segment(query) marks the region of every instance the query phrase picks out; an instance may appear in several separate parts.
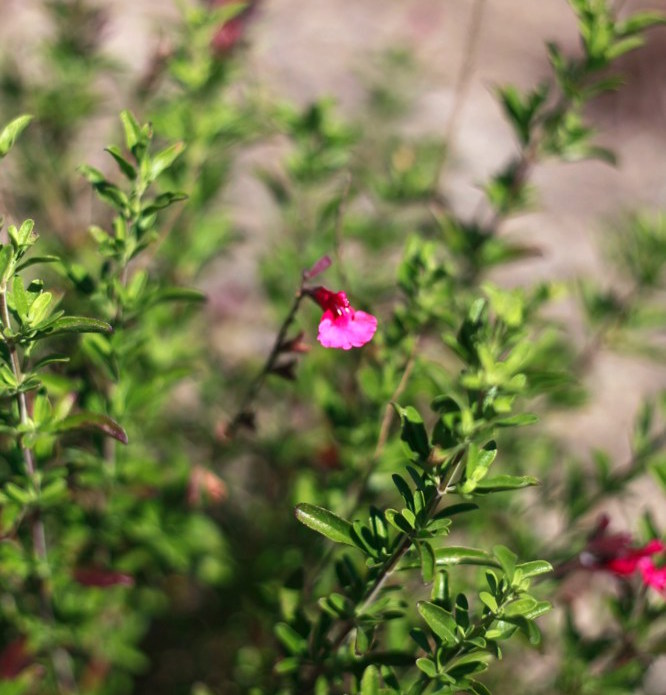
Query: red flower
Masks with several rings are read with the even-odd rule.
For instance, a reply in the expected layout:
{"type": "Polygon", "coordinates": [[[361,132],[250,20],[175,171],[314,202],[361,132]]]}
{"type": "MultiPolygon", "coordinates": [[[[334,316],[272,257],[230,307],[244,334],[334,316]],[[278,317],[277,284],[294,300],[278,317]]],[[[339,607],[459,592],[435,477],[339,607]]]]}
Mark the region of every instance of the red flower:
{"type": "MultiPolygon", "coordinates": [[[[256,0],[249,0],[245,8],[218,28],[211,42],[212,49],[216,55],[221,56],[229,54],[239,42],[243,38],[248,20],[253,13],[257,4],[256,0]]],[[[213,6],[219,7],[235,3],[237,0],[213,0],[213,6]]]]}
{"type": "Polygon", "coordinates": [[[334,293],[321,286],[309,291],[310,295],[324,310],[319,326],[318,339],[322,346],[347,350],[353,347],[361,347],[371,340],[377,328],[377,319],[372,315],[362,311],[355,310],[350,304],[344,292],[334,293]]]}
{"type": "Polygon", "coordinates": [[[628,576],[634,573],[639,567],[640,561],[666,549],[666,545],[659,540],[653,539],[643,546],[639,547],[633,546],[633,539],[629,533],[608,533],[609,518],[604,514],[600,519],[587,544],[585,549],[579,556],[580,563],[583,567],[608,571],[618,576],[628,576]]]}
{"type": "Polygon", "coordinates": [[[664,544],[658,540],[651,540],[644,546],[636,548],[625,548],[618,556],[607,561],[604,568],[620,576],[627,576],[633,574],[639,567],[642,561],[646,559],[649,561],[649,556],[663,551],[665,548],[664,544]]]}
{"type": "Polygon", "coordinates": [[[638,561],[638,567],[641,573],[643,581],[647,586],[650,586],[666,596],[666,567],[657,568],[649,557],[644,557],[638,561]]]}

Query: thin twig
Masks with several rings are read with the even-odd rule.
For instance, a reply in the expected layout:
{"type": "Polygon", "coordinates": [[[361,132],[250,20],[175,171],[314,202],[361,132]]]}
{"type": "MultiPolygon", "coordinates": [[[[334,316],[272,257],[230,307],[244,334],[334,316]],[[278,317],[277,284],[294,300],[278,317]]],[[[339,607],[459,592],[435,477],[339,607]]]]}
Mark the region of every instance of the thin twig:
{"type": "Polygon", "coordinates": [[[445,131],[445,141],[447,145],[453,140],[458,122],[471,84],[471,80],[474,70],[486,0],[476,0],[472,10],[471,17],[466,39],[466,49],[463,61],[457,77],[454,94],[455,94],[453,106],[448,119],[445,131]]]}
{"type": "Polygon", "coordinates": [[[287,332],[294,320],[301,302],[305,295],[304,290],[305,274],[295,295],[290,309],[279,330],[270,352],[262,368],[250,385],[235,414],[230,421],[226,428],[225,433],[227,437],[232,438],[241,425],[247,421],[250,407],[259,393],[267,377],[274,369],[286,338],[287,332]]]}

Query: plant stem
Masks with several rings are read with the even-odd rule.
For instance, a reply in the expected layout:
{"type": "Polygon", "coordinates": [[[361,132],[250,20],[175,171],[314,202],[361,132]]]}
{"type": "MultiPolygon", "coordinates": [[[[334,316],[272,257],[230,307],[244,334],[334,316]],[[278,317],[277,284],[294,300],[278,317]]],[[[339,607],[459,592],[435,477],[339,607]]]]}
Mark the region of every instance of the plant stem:
{"type": "MultiPolygon", "coordinates": [[[[45,528],[38,508],[29,518],[34,553],[40,567],[38,573],[39,577],[41,612],[43,620],[50,623],[54,622],[49,583],[40,573],[45,569],[50,577],[45,528]]],[[[51,658],[59,691],[64,694],[77,692],[76,684],[73,674],[70,655],[61,646],[52,649],[51,658]]],[[[22,436],[20,444],[26,472],[35,491],[39,493],[40,483],[37,473],[32,449],[26,445],[22,436]]],[[[21,364],[14,340],[5,337],[13,373],[19,388],[23,379],[21,364]]],[[[6,296],[6,285],[0,288],[0,315],[5,331],[12,329],[6,296]]],[[[16,396],[21,426],[29,424],[29,416],[25,392],[19,391],[16,396]]]]}
{"type": "MultiPolygon", "coordinates": [[[[399,564],[411,547],[414,540],[413,533],[402,533],[398,538],[395,548],[380,570],[378,574],[366,591],[356,610],[356,615],[362,614],[375,600],[383,587],[396,570],[399,564]]],[[[443,496],[451,491],[450,484],[464,456],[466,449],[462,449],[455,454],[448,467],[451,472],[445,481],[440,481],[436,492],[427,504],[425,515],[425,519],[430,519],[436,511],[443,496]]],[[[337,636],[333,638],[331,651],[334,651],[343,644],[357,623],[353,618],[346,621],[342,626],[337,636]]]]}
{"type": "Polygon", "coordinates": [[[295,318],[301,302],[305,295],[304,290],[305,277],[302,278],[300,286],[294,296],[291,307],[278,332],[270,352],[262,368],[250,385],[235,414],[228,424],[225,434],[228,438],[233,438],[237,431],[251,416],[249,410],[260,391],[264,382],[275,366],[285,340],[288,331],[295,318]]]}

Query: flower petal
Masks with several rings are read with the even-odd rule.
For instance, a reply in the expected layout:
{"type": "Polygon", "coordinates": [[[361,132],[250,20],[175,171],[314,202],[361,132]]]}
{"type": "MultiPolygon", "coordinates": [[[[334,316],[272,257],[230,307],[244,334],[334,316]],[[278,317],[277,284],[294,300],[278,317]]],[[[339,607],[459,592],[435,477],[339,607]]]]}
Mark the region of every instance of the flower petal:
{"type": "Polygon", "coordinates": [[[319,325],[318,339],[321,345],[325,347],[348,350],[354,347],[360,347],[370,341],[376,331],[377,325],[377,319],[372,315],[362,311],[346,312],[338,316],[328,309],[323,315],[319,325]]]}

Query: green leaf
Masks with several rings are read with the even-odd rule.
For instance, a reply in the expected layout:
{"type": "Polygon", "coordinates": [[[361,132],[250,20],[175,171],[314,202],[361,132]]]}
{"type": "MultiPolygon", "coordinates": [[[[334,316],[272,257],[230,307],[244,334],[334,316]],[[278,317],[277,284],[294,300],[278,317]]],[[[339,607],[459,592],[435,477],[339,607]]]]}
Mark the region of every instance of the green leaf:
{"type": "Polygon", "coordinates": [[[11,482],[7,482],[4,488],[5,494],[12,500],[22,505],[27,505],[34,501],[34,496],[31,491],[26,490],[11,482]]]}
{"type": "Polygon", "coordinates": [[[171,166],[176,159],[183,151],[185,147],[183,142],[176,142],[155,155],[151,161],[149,171],[148,180],[153,181],[159,177],[163,172],[171,166]]]}
{"type": "Polygon", "coordinates": [[[52,255],[43,255],[39,256],[32,256],[26,260],[17,265],[16,272],[19,272],[23,270],[28,267],[39,264],[52,263],[60,262],[61,260],[58,256],[52,255]]]}
{"type": "Polygon", "coordinates": [[[498,475],[490,478],[486,478],[478,483],[475,490],[476,494],[485,494],[520,489],[531,486],[536,486],[540,484],[539,480],[531,476],[498,475]]]}
{"type": "Polygon", "coordinates": [[[123,110],[120,115],[120,119],[124,129],[127,149],[134,153],[136,147],[144,138],[141,127],[132,113],[128,110],[123,110]]]}
{"type": "Polygon", "coordinates": [[[166,192],[155,197],[145,208],[142,209],[142,215],[149,215],[159,210],[167,207],[176,202],[182,201],[188,198],[187,194],[183,192],[166,192]]]}
{"type": "Polygon", "coordinates": [[[21,115],[16,118],[6,125],[0,133],[0,158],[4,158],[13,146],[17,138],[20,134],[27,126],[31,121],[33,117],[32,115],[21,115]]]}
{"type": "Polygon", "coordinates": [[[12,262],[14,258],[14,251],[11,245],[4,245],[0,250],[0,282],[3,284],[7,282],[13,271],[12,262]]]}
{"type": "Polygon", "coordinates": [[[112,145],[104,149],[113,157],[122,173],[130,180],[135,180],[137,175],[136,169],[128,160],[123,157],[122,153],[118,147],[112,145]]]}
{"type": "Polygon", "coordinates": [[[530,596],[524,596],[506,605],[503,610],[503,616],[506,618],[520,616],[524,616],[536,608],[538,604],[537,600],[530,596]]]}
{"type": "Polygon", "coordinates": [[[63,316],[47,326],[45,329],[39,332],[39,337],[49,336],[66,333],[111,333],[112,329],[111,325],[101,320],[91,318],[74,316],[63,316]]]}
{"type": "Polygon", "coordinates": [[[549,562],[542,560],[533,561],[524,563],[517,565],[516,569],[521,570],[523,577],[527,578],[551,572],[553,571],[553,567],[549,562]]]}
{"type": "Polygon", "coordinates": [[[618,57],[643,45],[646,42],[642,36],[630,36],[614,43],[606,51],[605,56],[607,60],[614,60],[618,57]]]}
{"type": "Polygon", "coordinates": [[[21,276],[16,275],[13,280],[12,287],[12,297],[15,311],[16,311],[22,323],[28,315],[29,307],[29,299],[24,287],[24,286],[21,276]]]}
{"type": "Polygon", "coordinates": [[[493,424],[498,427],[517,427],[530,425],[538,422],[539,418],[534,414],[524,413],[496,420],[493,424]]]}
{"type": "Polygon", "coordinates": [[[52,354],[44,357],[36,361],[32,366],[32,370],[36,371],[50,364],[57,363],[65,363],[69,362],[70,358],[66,355],[62,354],[52,354]]]}
{"type": "Polygon", "coordinates": [[[393,474],[392,479],[398,491],[403,498],[407,506],[410,510],[414,510],[414,498],[411,490],[408,484],[401,476],[397,474],[393,474]]]}
{"type": "Polygon", "coordinates": [[[512,582],[516,567],[517,555],[503,545],[496,545],[493,549],[494,556],[497,558],[509,582],[512,582]]]}
{"type": "Polygon", "coordinates": [[[413,406],[408,406],[404,408],[394,403],[394,407],[400,418],[402,427],[401,432],[401,438],[415,455],[415,459],[423,461],[427,460],[430,454],[430,446],[428,436],[423,419],[419,412],[413,406]]]}
{"type": "Polygon", "coordinates": [[[477,681],[471,680],[469,682],[470,691],[476,695],[492,695],[491,691],[483,684],[477,681]]]}
{"type": "Polygon", "coordinates": [[[490,609],[493,614],[497,614],[499,608],[496,600],[494,596],[488,592],[482,591],[479,595],[480,600],[490,609]]]}
{"type": "Polygon", "coordinates": [[[285,647],[290,654],[297,655],[303,654],[307,652],[307,640],[289,625],[283,622],[280,622],[275,625],[274,631],[277,638],[285,647]]]}
{"type": "Polygon", "coordinates": [[[379,695],[380,690],[379,689],[380,684],[379,677],[379,673],[377,669],[374,665],[369,665],[365,670],[361,679],[360,690],[360,695],[379,695]]]}
{"type": "Polygon", "coordinates": [[[435,554],[433,549],[429,542],[423,541],[417,545],[421,560],[421,571],[423,580],[426,585],[433,581],[436,561],[435,554]]]}
{"type": "Polygon", "coordinates": [[[124,429],[113,419],[103,414],[88,412],[84,412],[69,416],[56,424],[55,429],[60,432],[81,429],[98,431],[115,439],[124,444],[128,443],[127,435],[124,429]]]}
{"type": "Polygon", "coordinates": [[[28,313],[28,322],[32,325],[36,325],[45,319],[48,314],[49,306],[52,300],[52,294],[49,292],[43,292],[36,297],[30,306],[28,313]]]}
{"type": "Polygon", "coordinates": [[[305,525],[335,542],[355,546],[351,536],[351,524],[333,513],[323,508],[305,503],[297,505],[295,512],[296,518],[305,525]]]}
{"type": "Polygon", "coordinates": [[[417,608],[419,612],[432,631],[447,645],[455,644],[457,640],[455,632],[457,628],[453,616],[447,611],[441,607],[433,603],[425,601],[417,602],[417,608]]]}
{"type": "Polygon", "coordinates": [[[615,31],[618,36],[626,36],[635,34],[653,26],[666,23],[666,17],[663,13],[649,11],[635,13],[623,21],[615,23],[615,31]]]}
{"type": "Polygon", "coordinates": [[[435,679],[437,676],[437,668],[435,663],[429,658],[421,657],[416,660],[416,666],[431,679],[435,679]]]}
{"type": "Polygon", "coordinates": [[[459,546],[453,546],[449,547],[436,549],[435,553],[437,565],[456,565],[461,564],[497,567],[499,564],[490,554],[482,550],[459,546]]]}

